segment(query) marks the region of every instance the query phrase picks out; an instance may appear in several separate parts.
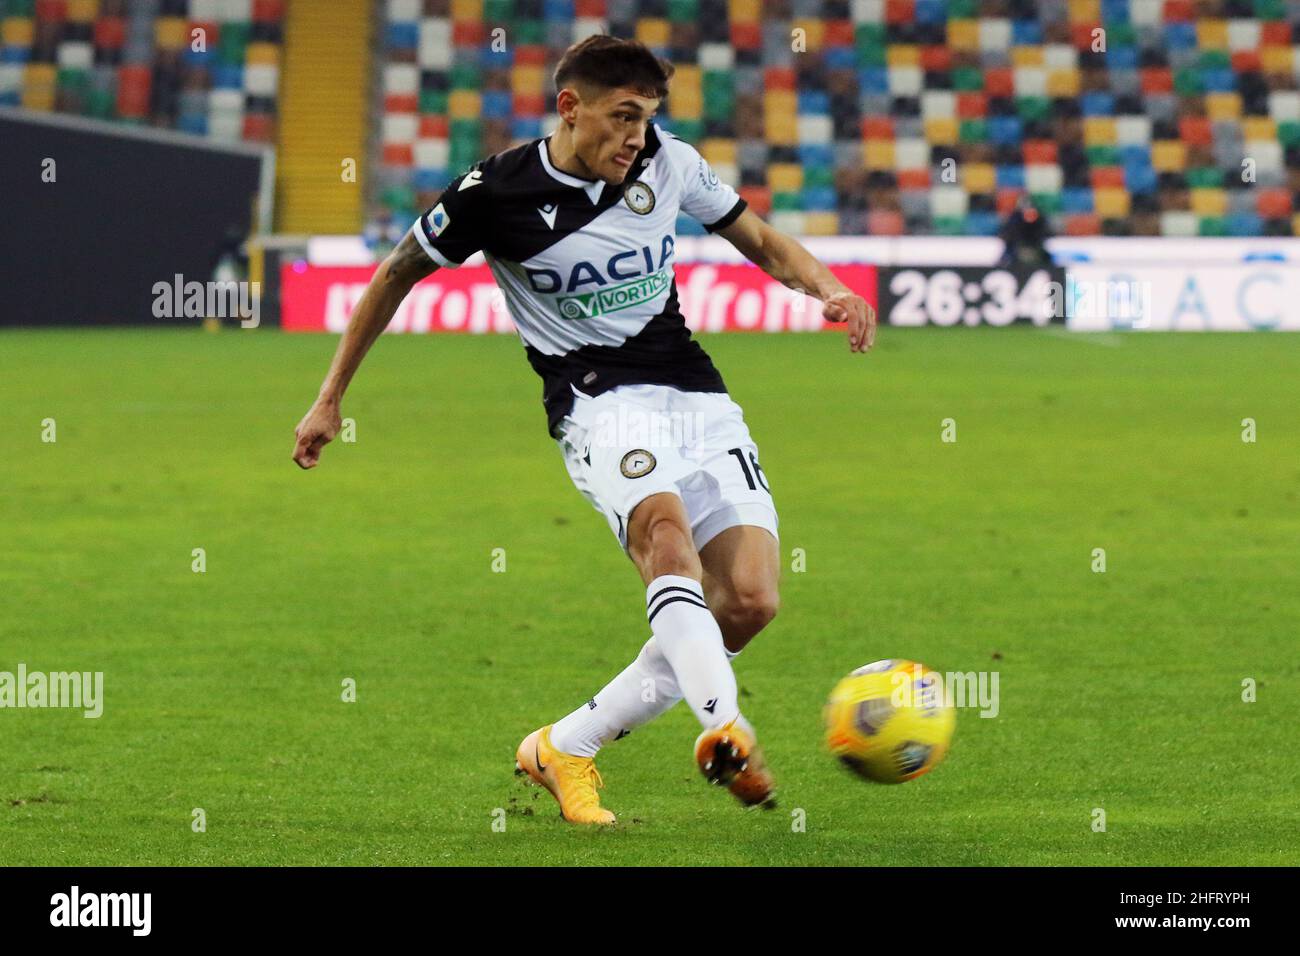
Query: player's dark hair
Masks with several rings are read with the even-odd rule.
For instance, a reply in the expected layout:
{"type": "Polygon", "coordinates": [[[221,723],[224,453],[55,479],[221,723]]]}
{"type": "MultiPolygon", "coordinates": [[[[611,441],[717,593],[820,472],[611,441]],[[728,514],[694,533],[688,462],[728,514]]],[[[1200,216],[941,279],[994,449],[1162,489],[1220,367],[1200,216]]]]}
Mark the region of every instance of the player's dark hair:
{"type": "Polygon", "coordinates": [[[593,35],[569,47],[558,62],[554,75],[556,92],[577,82],[608,89],[630,88],[647,97],[664,99],[668,92],[668,82],[674,71],[673,65],[666,60],[656,56],[642,42],[617,38],[607,35],[593,35]]]}

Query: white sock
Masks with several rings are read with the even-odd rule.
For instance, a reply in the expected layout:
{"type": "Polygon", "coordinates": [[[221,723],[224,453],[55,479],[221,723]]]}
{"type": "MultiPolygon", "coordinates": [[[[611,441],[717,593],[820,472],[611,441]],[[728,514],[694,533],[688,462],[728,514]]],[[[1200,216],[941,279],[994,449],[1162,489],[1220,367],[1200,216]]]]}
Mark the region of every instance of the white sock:
{"type": "Polygon", "coordinates": [[[674,575],[662,575],[651,582],[647,590],[647,614],[657,645],[671,666],[681,693],[705,728],[724,725],[739,716],[737,686],[724,645],[721,632],[704,599],[701,584],[690,578],[674,575]]]}
{"type": "MultiPolygon", "coordinates": [[[[560,752],[585,757],[593,757],[605,743],[619,739],[671,709],[683,696],[672,668],[653,635],[644,645],[637,658],[591,699],[555,723],[551,731],[551,742],[560,752]]],[[[723,647],[728,662],[740,654],[723,647]]],[[[741,724],[749,729],[748,723],[741,717],[741,724]]]]}
{"type": "Polygon", "coordinates": [[[555,723],[550,734],[552,745],[564,753],[585,757],[593,757],[603,744],[623,736],[665,712],[683,698],[672,669],[652,635],[643,647],[637,658],[589,701],[555,723]]]}

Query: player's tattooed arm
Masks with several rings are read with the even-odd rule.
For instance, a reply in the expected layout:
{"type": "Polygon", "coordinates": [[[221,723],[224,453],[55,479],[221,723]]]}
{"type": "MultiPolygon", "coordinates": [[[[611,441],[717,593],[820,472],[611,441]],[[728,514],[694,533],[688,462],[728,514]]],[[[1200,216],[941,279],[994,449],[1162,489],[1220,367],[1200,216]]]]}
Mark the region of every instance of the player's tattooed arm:
{"type": "Polygon", "coordinates": [[[369,349],[387,325],[410,290],[418,281],[436,270],[437,266],[419,244],[412,232],[408,232],[398,246],[379,266],[353,312],[349,325],[342,337],[317,399],[296,428],[293,459],[303,470],[315,467],[325,444],[332,440],[341,428],[341,403],[344,392],[369,349]]]}
{"type": "MultiPolygon", "coordinates": [[[[385,282],[407,283],[407,290],[416,283],[437,269],[437,264],[433,262],[417,240],[413,232],[408,230],[402,240],[385,261],[386,272],[383,271],[385,282]]],[[[382,274],[380,270],[375,275],[382,274]]]]}
{"type": "Polygon", "coordinates": [[[772,227],[749,209],[745,209],[735,221],[718,232],[748,258],[775,279],[788,287],[814,296],[823,302],[823,315],[831,322],[847,322],[850,350],[856,352],[867,352],[874,344],[876,329],[876,314],[873,307],[841,282],[798,241],[772,227]]]}

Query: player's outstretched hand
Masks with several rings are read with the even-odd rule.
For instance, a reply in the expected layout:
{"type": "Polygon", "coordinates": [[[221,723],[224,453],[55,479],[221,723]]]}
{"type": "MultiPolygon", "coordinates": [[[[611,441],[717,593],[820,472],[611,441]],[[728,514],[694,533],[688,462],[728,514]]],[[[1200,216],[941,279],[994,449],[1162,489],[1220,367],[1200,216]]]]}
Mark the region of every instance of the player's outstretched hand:
{"type": "Polygon", "coordinates": [[[292,459],[303,469],[310,469],[318,464],[323,446],[333,439],[342,426],[338,403],[318,400],[306,414],[296,428],[296,443],[292,459]]]}
{"type": "Polygon", "coordinates": [[[827,320],[838,323],[847,321],[850,352],[866,352],[873,347],[876,333],[877,321],[875,309],[860,296],[848,291],[844,291],[832,295],[825,299],[823,305],[823,315],[827,320]]]}

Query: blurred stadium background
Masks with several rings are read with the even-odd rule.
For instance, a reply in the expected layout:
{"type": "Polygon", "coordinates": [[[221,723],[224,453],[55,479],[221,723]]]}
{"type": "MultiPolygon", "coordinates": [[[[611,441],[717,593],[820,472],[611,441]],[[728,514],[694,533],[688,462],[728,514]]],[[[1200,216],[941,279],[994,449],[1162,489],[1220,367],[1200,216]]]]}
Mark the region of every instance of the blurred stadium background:
{"type": "MultiPolygon", "coordinates": [[[[262,321],[300,329],[340,328],[369,266],[459,172],[481,157],[550,132],[554,94],[550,73],[565,46],[595,31],[637,37],[678,66],[661,122],[700,151],[756,210],[836,264],[865,266],[853,277],[893,324],[1026,322],[1046,309],[1075,328],[1154,327],[1235,329],[1296,327],[1295,236],[1300,228],[1300,2],[1285,0],[516,0],[0,0],[0,102],[11,236],[50,228],[50,198],[28,187],[56,132],[70,150],[63,197],[99,227],[81,262],[105,253],[93,302],[60,282],[30,284],[36,259],[29,242],[8,242],[3,270],[27,278],[30,294],[6,311],[6,324],[146,321],[148,276],[204,278],[219,265],[250,270],[264,297],[262,321]],[[1031,205],[1054,266],[1031,283],[1033,258],[1003,257],[1006,231],[1020,235],[1018,205],[1031,205]],[[102,190],[105,172],[93,163],[77,178],[76,163],[120,153],[128,142],[141,189],[102,190]],[[138,251],[154,228],[169,236],[163,258],[138,251]],[[1061,284],[1063,305],[1041,306],[1049,282],[1061,284]]],[[[771,289],[725,271],[696,276],[693,321],[709,328],[817,328],[817,314],[776,315],[771,289]]],[[[395,329],[509,328],[509,321],[482,290],[488,273],[471,270],[399,316],[395,329]]],[[[736,263],[730,249],[683,216],[678,281],[687,286],[692,263],[736,263]]]]}

